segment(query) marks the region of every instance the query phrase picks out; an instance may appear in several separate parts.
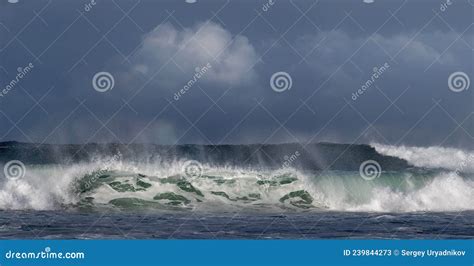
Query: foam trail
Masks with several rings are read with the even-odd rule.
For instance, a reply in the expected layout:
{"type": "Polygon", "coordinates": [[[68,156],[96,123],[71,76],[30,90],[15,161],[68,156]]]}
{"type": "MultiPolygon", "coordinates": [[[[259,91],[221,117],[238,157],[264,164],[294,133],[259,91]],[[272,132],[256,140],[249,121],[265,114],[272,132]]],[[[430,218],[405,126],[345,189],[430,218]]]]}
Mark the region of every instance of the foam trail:
{"type": "Polygon", "coordinates": [[[373,143],[372,146],[380,153],[384,155],[397,157],[406,160],[411,164],[418,167],[437,168],[443,168],[459,172],[474,173],[474,152],[466,151],[453,148],[447,148],[435,146],[431,147],[418,147],[396,146],[373,143]]]}

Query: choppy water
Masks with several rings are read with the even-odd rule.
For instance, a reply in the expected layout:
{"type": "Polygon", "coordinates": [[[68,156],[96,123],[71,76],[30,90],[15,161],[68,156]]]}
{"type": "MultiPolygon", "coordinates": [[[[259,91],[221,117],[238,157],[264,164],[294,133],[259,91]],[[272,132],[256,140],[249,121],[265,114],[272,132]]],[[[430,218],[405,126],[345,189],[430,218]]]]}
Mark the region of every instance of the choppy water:
{"type": "Polygon", "coordinates": [[[0,211],[0,238],[7,239],[146,239],[154,238],[161,239],[319,239],[323,238],[406,239],[472,239],[474,235],[474,228],[472,224],[474,217],[474,211],[439,213],[407,213],[323,212],[270,214],[242,213],[104,213],[49,211],[0,211]]]}

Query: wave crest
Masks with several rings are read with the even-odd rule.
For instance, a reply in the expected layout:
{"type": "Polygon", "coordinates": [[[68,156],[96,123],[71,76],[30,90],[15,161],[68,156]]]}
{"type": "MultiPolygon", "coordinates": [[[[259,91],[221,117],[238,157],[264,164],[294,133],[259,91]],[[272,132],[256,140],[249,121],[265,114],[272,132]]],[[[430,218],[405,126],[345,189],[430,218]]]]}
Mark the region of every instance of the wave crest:
{"type": "Polygon", "coordinates": [[[68,208],[112,208],[117,210],[148,208],[163,210],[228,211],[252,210],[257,211],[302,211],[315,210],[387,212],[438,211],[451,211],[472,210],[474,205],[474,184],[472,176],[462,176],[454,172],[438,171],[416,172],[384,172],[374,180],[364,180],[357,171],[333,171],[306,173],[290,168],[284,168],[277,170],[252,170],[237,168],[219,168],[202,165],[202,174],[192,178],[183,173],[183,162],[179,161],[165,164],[161,162],[132,163],[109,159],[102,159],[93,163],[64,166],[52,165],[28,167],[28,173],[24,178],[17,180],[6,179],[0,186],[0,209],[25,209],[46,210],[68,208]]]}
{"type": "Polygon", "coordinates": [[[397,146],[378,144],[375,143],[370,145],[376,149],[376,151],[384,155],[393,156],[406,160],[411,164],[418,167],[441,168],[452,170],[457,172],[474,173],[474,152],[471,152],[453,148],[435,147],[419,147],[397,146]]]}

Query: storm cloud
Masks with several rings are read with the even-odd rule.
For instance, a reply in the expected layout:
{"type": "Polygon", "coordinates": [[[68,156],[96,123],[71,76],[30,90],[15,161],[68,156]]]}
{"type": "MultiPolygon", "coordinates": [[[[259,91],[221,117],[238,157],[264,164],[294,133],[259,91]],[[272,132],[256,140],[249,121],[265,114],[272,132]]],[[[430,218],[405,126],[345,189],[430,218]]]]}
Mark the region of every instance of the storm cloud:
{"type": "Polygon", "coordinates": [[[0,97],[0,136],[2,141],[11,140],[57,143],[108,142],[148,142],[168,144],[187,143],[258,143],[326,141],[352,143],[408,144],[418,146],[450,146],[473,148],[473,93],[472,85],[457,91],[447,82],[455,80],[454,74],[463,73],[458,80],[472,79],[474,32],[472,21],[472,5],[466,0],[443,5],[444,1],[375,1],[369,4],[362,1],[276,1],[270,5],[265,1],[198,1],[191,5],[183,1],[98,1],[93,5],[89,2],[42,0],[0,5],[0,85],[2,90],[14,80],[16,84],[0,97]],[[94,89],[93,78],[99,72],[108,72],[114,79],[113,87],[103,92],[94,89]],[[274,73],[285,72],[291,78],[291,87],[277,92],[270,83],[274,73]],[[30,63],[34,65],[33,69],[16,82],[18,72],[30,63]]]}

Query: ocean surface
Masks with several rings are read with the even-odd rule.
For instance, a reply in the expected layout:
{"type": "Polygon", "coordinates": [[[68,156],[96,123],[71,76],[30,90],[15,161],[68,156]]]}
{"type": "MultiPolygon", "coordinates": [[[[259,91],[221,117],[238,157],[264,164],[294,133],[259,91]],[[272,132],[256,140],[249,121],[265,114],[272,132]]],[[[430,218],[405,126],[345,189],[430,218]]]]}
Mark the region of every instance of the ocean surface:
{"type": "Polygon", "coordinates": [[[106,213],[50,211],[0,211],[0,239],[7,239],[472,239],[474,234],[474,228],[472,224],[474,217],[474,211],[454,212],[375,213],[371,212],[336,212],[324,211],[320,212],[267,214],[247,213],[106,213]]]}
{"type": "Polygon", "coordinates": [[[258,163],[258,155],[247,164],[228,161],[235,157],[227,153],[250,153],[246,147],[214,147],[218,155],[206,151],[200,158],[190,147],[175,151],[172,157],[162,150],[128,154],[122,147],[106,150],[85,148],[90,157],[74,157],[82,147],[38,147],[23,144],[9,143],[0,146],[0,157],[4,162],[4,177],[0,182],[0,238],[7,239],[39,238],[52,239],[146,239],[150,238],[169,239],[179,238],[206,239],[315,239],[322,238],[447,239],[474,238],[474,156],[472,152],[439,147],[421,148],[388,146],[376,144],[369,146],[336,146],[349,151],[345,157],[329,155],[325,149],[332,146],[314,146],[310,153],[298,146],[265,147],[267,155],[273,148],[273,155],[281,161],[263,159],[258,163]],[[53,149],[57,157],[51,155],[53,149]]]}

